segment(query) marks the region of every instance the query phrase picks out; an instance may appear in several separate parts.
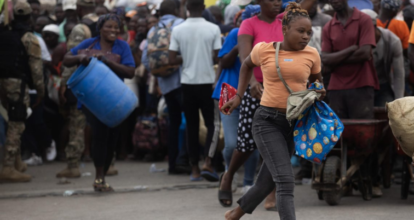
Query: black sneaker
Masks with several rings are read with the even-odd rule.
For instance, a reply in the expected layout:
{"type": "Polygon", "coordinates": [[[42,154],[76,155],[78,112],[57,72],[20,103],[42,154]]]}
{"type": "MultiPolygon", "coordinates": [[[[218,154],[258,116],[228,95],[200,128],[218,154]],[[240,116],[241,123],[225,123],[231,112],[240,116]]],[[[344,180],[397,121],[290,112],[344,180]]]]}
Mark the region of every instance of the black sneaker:
{"type": "Polygon", "coordinates": [[[172,170],[175,172],[177,172],[181,174],[191,174],[192,170],[190,165],[178,164],[176,164],[175,169],[172,170]]]}

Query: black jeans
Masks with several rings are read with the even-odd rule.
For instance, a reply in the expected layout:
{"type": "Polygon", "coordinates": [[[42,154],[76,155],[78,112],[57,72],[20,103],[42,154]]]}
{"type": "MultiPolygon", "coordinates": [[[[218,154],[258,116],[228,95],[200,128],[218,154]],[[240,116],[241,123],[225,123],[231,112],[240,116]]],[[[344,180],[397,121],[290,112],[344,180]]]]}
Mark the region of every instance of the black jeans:
{"type": "Polygon", "coordinates": [[[85,114],[86,118],[92,129],[92,154],[94,162],[95,167],[104,167],[104,173],[107,172],[111,164],[116,148],[118,138],[120,134],[121,128],[121,124],[114,128],[111,128],[106,125],[100,121],[97,117],[84,106],[83,105],[83,110],[85,114]]]}
{"type": "Polygon", "coordinates": [[[178,88],[164,95],[165,100],[168,108],[169,117],[168,142],[168,151],[169,167],[169,171],[175,170],[176,160],[178,156],[179,146],[179,130],[182,120],[182,92],[181,88],[178,88]]]}
{"type": "MultiPolygon", "coordinates": [[[[40,102],[42,103],[36,107],[32,109],[32,113],[30,117],[25,121],[25,129],[21,137],[22,148],[27,149],[32,153],[34,153],[38,156],[42,157],[45,156],[46,149],[51,145],[52,141],[52,137],[49,129],[46,125],[44,121],[43,116],[44,102],[40,102]]],[[[30,94],[30,105],[34,104],[37,98],[37,94],[30,94]]]]}
{"type": "Polygon", "coordinates": [[[245,213],[251,214],[254,210],[272,191],[276,187],[277,205],[279,212],[280,220],[295,220],[294,194],[294,177],[290,159],[294,149],[293,131],[295,122],[292,122],[292,127],[288,122],[285,114],[279,112],[275,109],[261,106],[256,111],[253,120],[252,127],[253,137],[264,162],[260,170],[255,185],[237,202],[245,213]]]}
{"type": "Polygon", "coordinates": [[[362,87],[362,88],[343,90],[329,90],[329,98],[330,102],[329,104],[333,111],[337,114],[339,118],[344,119],[370,119],[374,118],[374,114],[373,110],[374,106],[374,87],[362,87]]]}
{"type": "Polygon", "coordinates": [[[218,109],[219,108],[215,109],[214,101],[211,96],[213,91],[212,84],[190,85],[184,84],[182,85],[183,99],[183,107],[185,115],[187,122],[187,141],[190,157],[190,161],[192,165],[198,165],[200,157],[199,130],[200,123],[199,122],[199,110],[201,110],[207,130],[207,136],[205,145],[204,150],[204,156],[212,158],[214,155],[214,153],[209,155],[210,150],[211,146],[213,151],[217,147],[218,135],[219,129],[217,132],[216,129],[215,122],[219,122],[219,114],[218,109]],[[215,139],[213,141],[213,135],[215,139]]]}

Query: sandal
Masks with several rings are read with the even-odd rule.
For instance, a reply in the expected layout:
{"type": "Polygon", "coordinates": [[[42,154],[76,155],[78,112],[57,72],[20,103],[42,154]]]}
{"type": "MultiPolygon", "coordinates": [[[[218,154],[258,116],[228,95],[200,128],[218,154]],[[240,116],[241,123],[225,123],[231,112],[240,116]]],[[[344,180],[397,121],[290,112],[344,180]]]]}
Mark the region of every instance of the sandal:
{"type": "Polygon", "coordinates": [[[222,190],[220,189],[222,180],[225,173],[222,173],[219,179],[219,184],[218,199],[220,203],[223,207],[228,207],[232,206],[233,199],[232,195],[232,191],[230,190],[222,190]],[[223,202],[223,200],[230,201],[230,203],[228,204],[223,202]]]}
{"type": "Polygon", "coordinates": [[[204,170],[202,171],[201,172],[201,176],[208,181],[212,182],[216,182],[219,181],[219,177],[217,173],[215,172],[217,171],[210,172],[212,171],[204,170]]]}
{"type": "Polygon", "coordinates": [[[106,183],[101,179],[96,179],[93,185],[95,192],[113,192],[114,190],[110,185],[106,183]]]}

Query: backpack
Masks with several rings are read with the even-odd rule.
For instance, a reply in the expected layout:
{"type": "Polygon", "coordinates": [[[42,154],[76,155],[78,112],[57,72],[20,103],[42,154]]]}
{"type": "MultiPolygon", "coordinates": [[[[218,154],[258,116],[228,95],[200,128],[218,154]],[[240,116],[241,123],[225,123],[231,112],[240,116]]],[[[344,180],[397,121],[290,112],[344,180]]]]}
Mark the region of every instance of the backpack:
{"type": "Polygon", "coordinates": [[[171,28],[175,21],[175,18],[167,26],[160,21],[161,27],[158,25],[154,26],[154,30],[149,35],[147,39],[148,45],[148,53],[149,65],[152,75],[159,77],[165,77],[170,75],[175,72],[179,69],[179,65],[169,65],[169,51],[168,53],[170,42],[171,32],[171,28]]]}
{"type": "Polygon", "coordinates": [[[31,70],[29,64],[29,57],[27,53],[26,49],[21,40],[21,37],[26,33],[21,33],[8,29],[8,27],[2,27],[0,30],[0,78],[16,78],[25,80],[32,88],[31,74],[31,70]]]}
{"type": "Polygon", "coordinates": [[[132,136],[133,145],[135,149],[141,152],[150,153],[157,153],[162,150],[162,146],[159,140],[159,131],[158,120],[156,116],[139,116],[132,136]]]}

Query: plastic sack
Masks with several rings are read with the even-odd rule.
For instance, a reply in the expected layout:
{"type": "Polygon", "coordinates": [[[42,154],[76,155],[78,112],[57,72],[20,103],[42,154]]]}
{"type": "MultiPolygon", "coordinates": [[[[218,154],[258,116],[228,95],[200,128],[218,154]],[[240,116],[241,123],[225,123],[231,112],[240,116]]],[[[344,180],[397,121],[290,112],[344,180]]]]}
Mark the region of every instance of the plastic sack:
{"type": "MultiPolygon", "coordinates": [[[[221,109],[224,104],[233,99],[234,99],[237,93],[237,90],[233,87],[230,85],[226,83],[223,83],[221,88],[221,92],[219,102],[219,109],[221,109]]],[[[228,109],[225,110],[228,111],[228,109]]]]}
{"type": "Polygon", "coordinates": [[[389,120],[389,124],[392,130],[394,136],[397,140],[402,149],[406,154],[414,159],[414,131],[413,127],[414,117],[414,97],[405,97],[386,104],[386,108],[387,108],[389,120]]]}
{"type": "MultiPolygon", "coordinates": [[[[294,130],[294,138],[296,154],[301,157],[315,163],[319,164],[326,159],[327,154],[329,153],[339,140],[344,128],[343,124],[338,117],[326,103],[322,101],[316,101],[313,105],[306,109],[299,117],[294,130]]],[[[324,87],[318,82],[312,83],[309,89],[321,90],[324,87]]]]}

